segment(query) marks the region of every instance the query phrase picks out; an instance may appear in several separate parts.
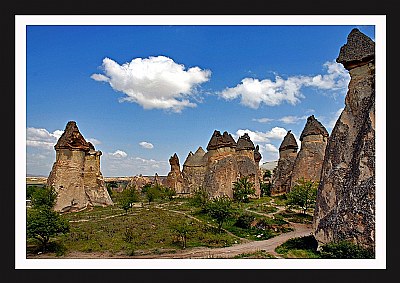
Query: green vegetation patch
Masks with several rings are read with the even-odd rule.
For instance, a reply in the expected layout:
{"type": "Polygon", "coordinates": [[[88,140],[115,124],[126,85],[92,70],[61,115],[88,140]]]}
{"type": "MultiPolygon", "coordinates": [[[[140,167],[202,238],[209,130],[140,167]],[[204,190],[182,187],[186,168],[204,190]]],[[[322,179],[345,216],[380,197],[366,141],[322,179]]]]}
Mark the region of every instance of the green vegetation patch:
{"type": "Polygon", "coordinates": [[[281,245],[274,250],[279,254],[281,254],[285,258],[321,258],[317,250],[318,244],[314,236],[310,235],[311,236],[306,236],[295,238],[290,239],[281,245]]]}

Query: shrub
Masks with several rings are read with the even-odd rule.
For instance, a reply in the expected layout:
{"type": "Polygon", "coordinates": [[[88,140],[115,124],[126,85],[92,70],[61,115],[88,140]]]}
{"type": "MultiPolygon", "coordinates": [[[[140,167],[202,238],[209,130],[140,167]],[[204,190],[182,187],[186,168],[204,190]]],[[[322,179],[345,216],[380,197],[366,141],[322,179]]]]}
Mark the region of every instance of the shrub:
{"type": "Polygon", "coordinates": [[[338,242],[333,242],[323,245],[320,252],[322,258],[339,259],[370,259],[375,257],[373,250],[371,249],[364,248],[359,245],[352,243],[348,241],[342,241],[338,242]]]}
{"type": "Polygon", "coordinates": [[[244,214],[240,215],[234,224],[236,226],[242,228],[247,229],[251,228],[251,225],[254,220],[255,220],[255,216],[251,215],[246,213],[247,214],[244,214]]]}

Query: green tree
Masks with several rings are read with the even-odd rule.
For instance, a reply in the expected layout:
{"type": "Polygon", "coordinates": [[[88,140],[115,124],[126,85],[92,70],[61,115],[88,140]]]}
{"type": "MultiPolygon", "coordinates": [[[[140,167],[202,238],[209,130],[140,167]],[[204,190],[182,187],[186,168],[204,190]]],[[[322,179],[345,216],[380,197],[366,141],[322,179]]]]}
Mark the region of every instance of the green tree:
{"type": "Polygon", "coordinates": [[[43,207],[28,209],[27,214],[27,238],[33,238],[39,241],[43,252],[46,252],[46,248],[49,242],[51,237],[64,233],[68,233],[70,229],[68,221],[62,217],[58,212],[52,210],[48,207],[42,206],[43,207]]]}
{"type": "Polygon", "coordinates": [[[286,194],[287,199],[286,201],[286,205],[291,206],[296,206],[302,208],[302,214],[306,214],[307,209],[315,205],[318,186],[318,182],[307,180],[301,177],[296,183],[291,190],[291,191],[286,194]]]}
{"type": "Polygon", "coordinates": [[[270,170],[266,170],[263,175],[263,178],[264,180],[268,178],[271,178],[272,174],[270,170]]]}
{"type": "Polygon", "coordinates": [[[221,232],[223,223],[227,220],[234,214],[234,210],[232,207],[232,200],[227,196],[223,196],[219,197],[216,197],[212,198],[212,200],[207,203],[207,207],[206,210],[209,215],[216,220],[216,221],[218,225],[218,231],[221,232]]]}
{"type": "Polygon", "coordinates": [[[137,191],[134,187],[127,187],[126,189],[122,191],[120,196],[119,203],[120,206],[125,212],[126,215],[128,211],[130,207],[131,208],[133,203],[139,201],[139,195],[137,191]]]}
{"type": "Polygon", "coordinates": [[[162,197],[165,199],[167,199],[171,201],[172,200],[175,195],[176,197],[176,193],[175,189],[167,187],[163,187],[162,190],[162,197]]]}
{"type": "Polygon", "coordinates": [[[45,187],[34,190],[31,196],[31,203],[32,207],[40,207],[44,206],[52,208],[55,205],[57,197],[57,193],[53,187],[49,186],[45,186],[45,187]]]}
{"type": "Polygon", "coordinates": [[[269,182],[265,182],[261,181],[260,184],[260,192],[261,196],[271,196],[271,190],[272,184],[269,182]]]}
{"type": "Polygon", "coordinates": [[[146,197],[149,203],[149,204],[156,199],[158,199],[162,194],[162,192],[160,186],[156,185],[154,186],[152,186],[146,189],[145,194],[146,197]]]}
{"type": "Polygon", "coordinates": [[[41,186],[31,185],[29,186],[27,186],[26,191],[26,199],[31,199],[33,194],[36,190],[42,189],[42,187],[41,186]]]}
{"type": "Polygon", "coordinates": [[[254,183],[253,183],[249,181],[247,176],[241,178],[233,183],[233,199],[239,203],[243,202],[245,203],[249,202],[249,196],[254,194],[255,192],[254,183]]]}
{"type": "Polygon", "coordinates": [[[192,196],[190,197],[189,202],[192,206],[198,207],[205,211],[206,209],[207,204],[210,199],[209,195],[206,190],[202,187],[199,187],[199,188],[195,190],[192,196]]]}
{"type": "Polygon", "coordinates": [[[113,189],[116,188],[118,188],[118,185],[116,181],[111,181],[107,183],[106,182],[106,186],[108,193],[110,196],[111,197],[113,193],[113,189]]]}
{"type": "Polygon", "coordinates": [[[193,223],[191,222],[183,221],[185,222],[176,223],[171,226],[172,231],[178,235],[182,244],[182,248],[185,249],[187,244],[187,239],[189,235],[189,234],[193,233],[194,229],[193,227],[193,223]]]}
{"type": "Polygon", "coordinates": [[[70,229],[69,222],[63,218],[61,214],[53,210],[57,198],[57,194],[53,187],[44,187],[44,188],[36,190],[32,195],[31,203],[32,207],[27,209],[27,229],[26,231],[28,239],[35,239],[39,241],[43,252],[45,252],[48,244],[51,238],[59,234],[68,233],[70,229]]]}

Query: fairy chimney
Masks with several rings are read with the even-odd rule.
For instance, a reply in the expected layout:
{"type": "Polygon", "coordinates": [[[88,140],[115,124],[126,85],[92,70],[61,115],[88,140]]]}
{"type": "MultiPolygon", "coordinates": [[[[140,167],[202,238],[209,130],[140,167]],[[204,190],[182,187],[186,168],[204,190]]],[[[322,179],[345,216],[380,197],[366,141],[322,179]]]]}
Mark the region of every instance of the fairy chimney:
{"type": "Polygon", "coordinates": [[[318,189],[313,223],[314,235],[320,245],[345,240],[350,241],[364,247],[375,249],[375,114],[375,44],[373,40],[355,28],[350,33],[347,38],[347,43],[341,47],[337,62],[342,64],[349,72],[351,78],[345,100],[345,106],[332,131],[327,143],[320,184],[318,189]]]}
{"type": "Polygon", "coordinates": [[[61,212],[82,210],[89,206],[103,206],[114,205],[106,188],[104,179],[100,170],[100,161],[101,151],[96,151],[93,145],[85,140],[78,128],[75,121],[69,121],[63,133],[54,147],[56,151],[56,160],[53,165],[52,169],[47,180],[47,185],[53,187],[57,193],[57,199],[53,210],[61,212]]]}

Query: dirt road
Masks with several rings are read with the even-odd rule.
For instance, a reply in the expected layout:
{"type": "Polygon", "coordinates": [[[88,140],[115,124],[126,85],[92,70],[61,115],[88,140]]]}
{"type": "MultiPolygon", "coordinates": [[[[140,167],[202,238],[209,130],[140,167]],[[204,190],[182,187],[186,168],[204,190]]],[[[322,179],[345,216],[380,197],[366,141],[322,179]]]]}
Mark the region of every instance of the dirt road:
{"type": "Polygon", "coordinates": [[[177,258],[181,259],[202,258],[231,258],[239,254],[255,252],[262,250],[279,258],[279,255],[274,251],[276,247],[282,244],[291,238],[306,236],[310,235],[312,232],[312,224],[306,224],[290,223],[293,225],[294,231],[282,234],[267,240],[259,241],[254,241],[223,248],[196,248],[171,254],[147,255],[129,257],[132,258],[177,258]]]}

